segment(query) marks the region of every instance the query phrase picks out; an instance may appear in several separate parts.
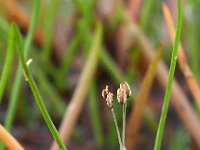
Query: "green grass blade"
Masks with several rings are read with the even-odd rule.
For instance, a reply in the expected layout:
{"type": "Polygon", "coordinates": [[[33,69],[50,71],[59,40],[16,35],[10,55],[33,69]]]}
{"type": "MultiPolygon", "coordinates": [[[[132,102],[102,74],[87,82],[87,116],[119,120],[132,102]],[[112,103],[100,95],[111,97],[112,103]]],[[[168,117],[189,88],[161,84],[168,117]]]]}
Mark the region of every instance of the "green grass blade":
{"type": "Polygon", "coordinates": [[[120,146],[120,150],[124,150],[121,148],[123,148],[122,141],[120,135],[119,128],[117,122],[116,116],[114,110],[115,109],[111,109],[112,114],[115,125],[117,134],[118,136],[118,141],[120,146]]]}
{"type": "Polygon", "coordinates": [[[0,82],[0,103],[2,98],[7,82],[11,71],[13,59],[14,53],[14,47],[15,49],[14,44],[15,33],[14,31],[13,24],[10,25],[9,34],[9,38],[8,49],[6,58],[5,63],[2,74],[0,82]]]}
{"type": "MultiPolygon", "coordinates": [[[[12,124],[16,110],[17,102],[18,102],[18,98],[22,84],[22,69],[20,63],[17,68],[17,70],[15,79],[14,84],[11,91],[11,96],[9,102],[8,111],[6,115],[5,126],[7,130],[10,130],[12,126],[12,124]]],[[[34,8],[31,18],[31,23],[29,31],[27,37],[25,41],[24,48],[25,57],[27,56],[29,51],[31,47],[31,43],[33,38],[35,29],[39,14],[40,2],[40,0],[37,0],[33,2],[35,3],[34,8]]]]}
{"type": "Polygon", "coordinates": [[[51,46],[53,35],[54,24],[58,8],[59,4],[59,1],[55,0],[52,0],[48,2],[50,3],[49,6],[46,8],[48,8],[48,12],[45,22],[45,28],[43,29],[45,29],[44,33],[45,31],[44,44],[42,54],[42,58],[44,62],[44,63],[46,66],[49,62],[50,57],[51,53],[51,46]]]}
{"type": "Polygon", "coordinates": [[[38,89],[34,81],[26,63],[23,51],[22,44],[22,39],[20,35],[20,33],[16,25],[15,24],[16,38],[18,43],[17,47],[18,46],[17,50],[19,58],[21,62],[24,73],[26,77],[27,82],[28,80],[29,86],[30,86],[34,96],[37,104],[45,120],[50,131],[60,148],[60,149],[64,150],[66,149],[64,144],[63,143],[60,138],[57,130],[52,121],[44,104],[38,89]]]}
{"type": "Polygon", "coordinates": [[[167,115],[170,99],[171,91],[174,75],[177,60],[178,46],[180,38],[181,31],[182,13],[182,7],[181,0],[178,0],[178,17],[177,21],[176,34],[173,49],[171,59],[169,74],[168,82],[165,94],[164,101],[162,109],[161,117],[160,120],[156,137],[155,145],[154,146],[154,150],[160,150],[163,136],[164,132],[165,123],[166,121],[167,115]]]}
{"type": "Polygon", "coordinates": [[[146,0],[144,4],[144,6],[142,10],[141,19],[141,24],[140,22],[141,28],[142,30],[146,30],[145,29],[148,24],[148,21],[147,23],[149,16],[149,15],[152,10],[153,5],[155,4],[155,0],[146,0]]]}
{"type": "Polygon", "coordinates": [[[7,39],[8,35],[9,26],[5,19],[1,17],[0,18],[0,34],[1,32],[0,37],[2,37],[6,39],[7,39]]]}
{"type": "Polygon", "coordinates": [[[91,82],[89,89],[90,93],[89,91],[89,107],[91,122],[93,129],[94,136],[98,147],[103,148],[104,138],[103,132],[100,116],[100,109],[98,103],[99,103],[98,100],[97,96],[98,98],[97,88],[94,80],[94,78],[91,82]]]}

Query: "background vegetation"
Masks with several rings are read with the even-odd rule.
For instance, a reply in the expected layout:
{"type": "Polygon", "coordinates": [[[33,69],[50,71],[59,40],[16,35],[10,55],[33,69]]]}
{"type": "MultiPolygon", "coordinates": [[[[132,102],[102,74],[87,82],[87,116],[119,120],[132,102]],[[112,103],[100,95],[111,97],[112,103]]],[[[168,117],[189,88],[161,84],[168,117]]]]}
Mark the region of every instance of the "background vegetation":
{"type": "MultiPolygon", "coordinates": [[[[102,89],[108,84],[109,90],[115,94],[120,83],[125,80],[129,83],[133,94],[128,101],[127,110],[126,145],[128,149],[153,149],[157,130],[162,110],[163,101],[168,80],[168,75],[175,34],[177,15],[177,1],[171,0],[128,0],[124,1],[104,0],[72,0],[32,0],[28,1],[20,0],[0,0],[0,103],[0,122],[15,138],[26,149],[56,149],[51,132],[58,142],[60,141],[55,129],[57,128],[63,141],[69,149],[79,149],[83,150],[94,149],[120,149],[111,112],[101,95],[102,89]],[[29,66],[24,63],[30,59],[34,60],[29,66]],[[45,112],[42,102],[46,107],[47,112],[45,112]],[[50,123],[50,116],[54,125],[50,123]],[[20,33],[17,32],[19,26],[20,33]]],[[[200,149],[200,125],[199,121],[200,93],[199,85],[200,77],[200,61],[199,44],[200,34],[199,24],[200,2],[196,0],[182,1],[182,26],[178,54],[174,59],[178,61],[172,88],[170,103],[165,126],[161,149],[179,150],[188,149],[200,149]]],[[[118,104],[115,96],[114,106],[120,130],[122,129],[122,107],[118,104]]]]}

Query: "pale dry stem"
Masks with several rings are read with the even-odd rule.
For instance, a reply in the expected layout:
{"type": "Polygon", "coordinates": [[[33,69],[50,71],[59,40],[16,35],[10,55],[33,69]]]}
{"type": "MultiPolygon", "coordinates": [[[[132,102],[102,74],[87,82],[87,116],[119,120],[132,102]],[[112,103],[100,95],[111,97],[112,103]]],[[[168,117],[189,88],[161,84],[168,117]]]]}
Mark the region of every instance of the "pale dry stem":
{"type": "MultiPolygon", "coordinates": [[[[89,55],[88,60],[85,65],[82,73],[81,73],[79,81],[71,100],[67,108],[63,119],[59,128],[59,133],[61,138],[66,145],[69,141],[70,137],[75,125],[78,118],[83,107],[85,100],[86,95],[88,90],[89,84],[89,82],[94,74],[96,68],[99,48],[100,40],[98,37],[93,43],[93,45],[91,49],[91,53],[89,55]]],[[[58,147],[56,143],[55,142],[51,145],[50,149],[53,150],[58,150],[58,147]]],[[[99,27],[95,34],[95,35],[99,34],[97,32],[102,32],[98,30],[102,30],[101,27],[99,27]]]]}
{"type": "Polygon", "coordinates": [[[2,141],[6,146],[9,150],[24,150],[24,149],[17,141],[4,127],[0,124],[0,141],[2,141]]]}

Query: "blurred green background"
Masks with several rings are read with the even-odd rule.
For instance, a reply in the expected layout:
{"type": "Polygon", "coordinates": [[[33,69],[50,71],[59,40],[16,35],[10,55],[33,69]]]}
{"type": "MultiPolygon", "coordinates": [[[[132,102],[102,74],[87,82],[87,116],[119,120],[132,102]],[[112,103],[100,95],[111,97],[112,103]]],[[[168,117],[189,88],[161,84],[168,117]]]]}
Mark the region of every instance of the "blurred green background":
{"type": "MultiPolygon", "coordinates": [[[[29,67],[38,87],[48,111],[56,127],[58,128],[77,87],[87,88],[84,99],[85,100],[67,145],[68,149],[82,150],[119,149],[117,136],[110,111],[101,95],[102,90],[106,84],[115,95],[120,82],[125,80],[130,84],[132,91],[132,96],[128,102],[127,115],[127,121],[132,111],[132,106],[139,90],[149,64],[149,60],[143,56],[143,47],[138,40],[136,32],[132,32],[129,28],[129,21],[137,26],[137,31],[142,33],[149,42],[155,53],[161,43],[163,46],[163,54],[161,59],[169,66],[171,57],[172,45],[169,35],[169,31],[164,18],[162,10],[163,1],[167,4],[172,14],[174,20],[176,20],[176,1],[170,0],[126,0],[122,1],[106,0],[43,0],[38,4],[33,0],[26,1],[24,0],[0,0],[0,74],[2,74],[8,50],[9,36],[9,24],[14,21],[19,27],[24,39],[24,45],[25,55],[27,59],[32,58],[33,60],[29,67]],[[98,22],[102,27],[102,35],[100,35],[100,44],[95,48],[99,49],[98,55],[94,58],[97,62],[94,72],[85,86],[80,86],[80,78],[84,69],[97,37],[95,33],[98,22]],[[130,16],[128,22],[126,16],[130,16]],[[32,27],[34,33],[30,33],[32,27]]],[[[11,69],[6,86],[1,98],[0,113],[0,122],[6,126],[7,128],[26,149],[48,149],[53,139],[34,100],[33,95],[28,85],[25,81],[22,74],[21,80],[17,84],[17,71],[20,64],[17,54],[14,51],[14,58],[12,62],[11,69]]],[[[199,50],[200,46],[199,42],[200,38],[200,22],[199,18],[200,12],[200,1],[196,0],[183,1],[183,17],[181,37],[181,41],[193,72],[196,79],[200,82],[200,55],[199,50]]],[[[153,148],[156,132],[162,106],[163,98],[165,89],[162,88],[156,76],[149,93],[144,115],[138,131],[135,149],[139,149],[148,150],[153,148]]],[[[178,150],[195,149],[196,145],[190,135],[172,107],[170,105],[162,149],[178,150]]],[[[175,77],[189,100],[191,105],[197,116],[199,116],[199,112],[194,100],[189,91],[182,72],[177,65],[175,77]]],[[[120,105],[116,102],[114,102],[118,123],[121,129],[122,118],[120,105]]]]}

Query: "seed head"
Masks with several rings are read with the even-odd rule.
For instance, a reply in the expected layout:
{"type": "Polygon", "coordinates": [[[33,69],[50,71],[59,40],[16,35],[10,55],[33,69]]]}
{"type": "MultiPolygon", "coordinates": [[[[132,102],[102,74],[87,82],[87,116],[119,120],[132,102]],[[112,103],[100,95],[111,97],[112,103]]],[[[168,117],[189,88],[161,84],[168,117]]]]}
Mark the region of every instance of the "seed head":
{"type": "Polygon", "coordinates": [[[124,81],[120,84],[120,88],[123,88],[125,90],[127,97],[127,98],[131,96],[131,92],[129,84],[125,81],[124,81]]]}
{"type": "Polygon", "coordinates": [[[120,84],[120,88],[118,88],[117,93],[117,98],[119,103],[123,104],[127,102],[127,99],[130,95],[131,97],[131,92],[130,87],[127,82],[124,81],[120,84]]]}
{"type": "Polygon", "coordinates": [[[108,86],[106,86],[105,89],[102,90],[102,96],[105,100],[106,99],[108,94],[109,94],[108,86]]]}
{"type": "Polygon", "coordinates": [[[108,87],[107,85],[105,88],[105,89],[102,90],[102,97],[105,99],[108,106],[109,107],[112,109],[113,107],[113,93],[109,92],[108,87]]]}
{"type": "Polygon", "coordinates": [[[113,93],[109,92],[106,99],[107,104],[112,110],[113,106],[113,93]]]}
{"type": "Polygon", "coordinates": [[[118,88],[117,93],[117,98],[118,102],[122,104],[126,103],[127,99],[126,91],[122,88],[118,88]]]}

